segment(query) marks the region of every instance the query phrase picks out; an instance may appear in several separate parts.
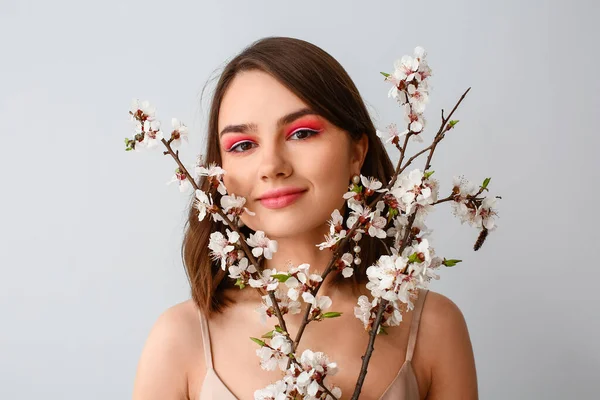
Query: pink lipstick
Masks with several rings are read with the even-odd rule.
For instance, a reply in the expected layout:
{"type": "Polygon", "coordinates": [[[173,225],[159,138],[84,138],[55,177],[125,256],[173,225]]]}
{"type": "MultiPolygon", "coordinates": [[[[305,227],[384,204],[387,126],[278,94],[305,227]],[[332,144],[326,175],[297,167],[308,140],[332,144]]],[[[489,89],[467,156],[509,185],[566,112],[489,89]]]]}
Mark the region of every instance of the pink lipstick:
{"type": "Polygon", "coordinates": [[[299,198],[303,195],[306,190],[299,188],[288,187],[273,190],[265,193],[261,196],[260,201],[263,206],[270,209],[277,209],[285,207],[295,202],[299,198]]]}

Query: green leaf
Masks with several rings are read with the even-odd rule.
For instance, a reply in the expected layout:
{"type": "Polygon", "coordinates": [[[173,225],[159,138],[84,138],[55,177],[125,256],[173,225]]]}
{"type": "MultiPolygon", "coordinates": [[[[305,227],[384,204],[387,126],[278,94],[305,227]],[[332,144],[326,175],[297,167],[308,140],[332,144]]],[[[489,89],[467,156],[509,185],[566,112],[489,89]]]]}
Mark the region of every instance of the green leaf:
{"type": "Polygon", "coordinates": [[[261,338],[263,338],[272,339],[274,335],[274,331],[270,331],[261,336],[261,338]]]}
{"type": "Polygon", "coordinates": [[[335,318],[340,316],[343,314],[340,312],[327,312],[322,314],[323,318],[335,318]]]}
{"type": "Polygon", "coordinates": [[[277,326],[276,324],[275,329],[278,333],[284,333],[284,330],[278,325],[277,326]]]}
{"type": "Polygon", "coordinates": [[[126,147],[126,149],[124,150],[129,151],[134,150],[135,146],[135,141],[128,138],[125,138],[124,140],[126,147]]]}
{"type": "Polygon", "coordinates": [[[246,285],[245,285],[243,280],[240,278],[238,278],[235,284],[237,287],[238,285],[240,289],[244,289],[246,285]]]}
{"type": "Polygon", "coordinates": [[[251,340],[258,344],[262,347],[266,346],[266,343],[263,341],[257,338],[250,337],[251,340]]]}
{"type": "Polygon", "coordinates": [[[290,277],[290,275],[284,274],[274,274],[270,276],[276,279],[281,282],[286,282],[290,277]]]}
{"type": "Polygon", "coordinates": [[[408,261],[410,263],[420,263],[423,262],[419,259],[418,254],[419,253],[414,253],[409,256],[408,261]]]}
{"type": "Polygon", "coordinates": [[[379,334],[388,335],[388,334],[384,327],[380,325],[380,329],[378,333],[379,334]]]}
{"type": "Polygon", "coordinates": [[[363,189],[362,185],[354,185],[353,189],[351,190],[357,193],[362,193],[363,189]]]}
{"type": "Polygon", "coordinates": [[[450,123],[449,124],[450,128],[452,128],[460,121],[458,120],[452,120],[448,122],[450,123]]]}
{"type": "Polygon", "coordinates": [[[424,173],[424,178],[427,179],[436,171],[432,171],[428,172],[430,171],[424,173]]]}
{"type": "Polygon", "coordinates": [[[453,259],[447,260],[445,258],[442,264],[448,267],[452,267],[456,265],[458,263],[463,261],[461,260],[457,260],[453,259]]]}
{"type": "Polygon", "coordinates": [[[386,78],[390,76],[390,74],[384,72],[380,72],[382,75],[386,77],[386,78]]]}
{"type": "Polygon", "coordinates": [[[491,176],[490,178],[486,178],[483,183],[482,187],[483,189],[487,189],[487,187],[491,179],[491,176]]]}
{"type": "Polygon", "coordinates": [[[389,224],[392,219],[399,214],[399,210],[391,207],[388,207],[388,214],[387,223],[389,224]]]}

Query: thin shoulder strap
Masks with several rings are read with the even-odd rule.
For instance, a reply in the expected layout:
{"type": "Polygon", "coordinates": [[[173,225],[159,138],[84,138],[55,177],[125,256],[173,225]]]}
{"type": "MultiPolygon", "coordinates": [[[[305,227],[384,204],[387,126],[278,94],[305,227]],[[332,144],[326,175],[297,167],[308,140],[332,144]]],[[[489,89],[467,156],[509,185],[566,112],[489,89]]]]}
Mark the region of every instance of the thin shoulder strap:
{"type": "Polygon", "coordinates": [[[423,306],[426,296],[429,290],[427,289],[419,289],[419,296],[416,302],[411,323],[407,350],[406,355],[406,360],[408,361],[412,360],[416,343],[423,306]]]}
{"type": "Polygon", "coordinates": [[[208,323],[203,313],[199,309],[198,312],[201,326],[203,346],[204,348],[205,362],[208,369],[213,369],[212,350],[211,351],[210,335],[208,327],[208,323]]]}

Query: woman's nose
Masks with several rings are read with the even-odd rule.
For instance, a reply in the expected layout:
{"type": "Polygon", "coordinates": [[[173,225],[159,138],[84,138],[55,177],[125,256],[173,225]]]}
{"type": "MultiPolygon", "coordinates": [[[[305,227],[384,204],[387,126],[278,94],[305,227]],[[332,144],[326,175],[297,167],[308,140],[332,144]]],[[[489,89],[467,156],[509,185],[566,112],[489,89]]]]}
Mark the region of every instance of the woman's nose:
{"type": "Polygon", "coordinates": [[[259,177],[264,180],[282,178],[289,176],[293,171],[292,165],[289,156],[281,146],[277,144],[269,144],[261,147],[261,158],[259,168],[259,177]]]}

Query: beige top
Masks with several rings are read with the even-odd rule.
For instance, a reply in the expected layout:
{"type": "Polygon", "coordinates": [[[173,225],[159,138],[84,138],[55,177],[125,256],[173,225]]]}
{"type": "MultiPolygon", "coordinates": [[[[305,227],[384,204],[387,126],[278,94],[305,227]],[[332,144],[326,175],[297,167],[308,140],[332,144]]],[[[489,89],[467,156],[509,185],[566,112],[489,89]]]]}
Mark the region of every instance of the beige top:
{"type": "MultiPolygon", "coordinates": [[[[417,380],[411,362],[416,342],[421,314],[423,306],[428,289],[420,289],[418,298],[415,304],[410,330],[405,362],[400,369],[396,377],[387,388],[379,400],[420,400],[417,380]]],[[[203,381],[198,400],[238,400],[225,385],[219,377],[213,367],[212,353],[208,328],[208,323],[203,314],[199,311],[199,315],[202,332],[202,339],[204,344],[207,372],[203,381]]]]}

